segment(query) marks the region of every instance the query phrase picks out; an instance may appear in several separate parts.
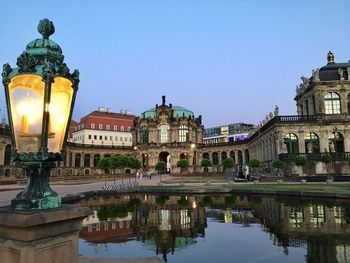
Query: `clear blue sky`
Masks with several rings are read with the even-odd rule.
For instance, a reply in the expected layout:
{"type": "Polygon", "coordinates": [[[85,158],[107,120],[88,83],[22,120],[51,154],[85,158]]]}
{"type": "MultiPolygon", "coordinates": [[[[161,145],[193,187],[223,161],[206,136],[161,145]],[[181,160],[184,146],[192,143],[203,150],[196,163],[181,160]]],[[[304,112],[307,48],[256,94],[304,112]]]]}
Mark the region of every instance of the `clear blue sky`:
{"type": "MultiPolygon", "coordinates": [[[[161,102],[161,95],[167,95],[167,102],[191,109],[197,117],[201,114],[206,127],[238,122],[257,123],[278,104],[281,114],[297,114],[294,99],[296,85],[300,84],[300,75],[311,76],[311,70],[326,64],[326,55],[329,50],[333,51],[336,63],[350,60],[350,27],[349,22],[350,0],[269,1],[251,0],[204,0],[148,1],[144,0],[102,1],[47,1],[5,1],[1,4],[0,43],[0,65],[8,62],[13,66],[28,42],[39,37],[36,29],[39,19],[48,18],[54,22],[57,31],[51,38],[62,47],[66,62],[71,70],[79,68],[81,80],[73,117],[77,120],[99,106],[106,106],[117,112],[121,109],[129,109],[137,115],[161,102]]],[[[5,109],[3,90],[0,94],[0,108],[5,109]]]]}

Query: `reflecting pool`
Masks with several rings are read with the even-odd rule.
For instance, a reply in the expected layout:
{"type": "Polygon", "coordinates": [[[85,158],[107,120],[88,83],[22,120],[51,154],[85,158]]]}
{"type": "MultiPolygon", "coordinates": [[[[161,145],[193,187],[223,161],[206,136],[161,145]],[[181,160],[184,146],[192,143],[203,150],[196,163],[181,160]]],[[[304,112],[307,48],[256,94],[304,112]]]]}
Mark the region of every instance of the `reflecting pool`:
{"type": "Polygon", "coordinates": [[[223,195],[167,196],[145,195],[138,194],[134,195],[98,196],[81,201],[81,204],[91,207],[95,213],[83,221],[83,228],[80,234],[80,254],[87,256],[106,258],[134,258],[156,256],[168,262],[318,262],[350,262],[350,202],[345,200],[337,200],[291,199],[284,197],[276,197],[223,195]]]}

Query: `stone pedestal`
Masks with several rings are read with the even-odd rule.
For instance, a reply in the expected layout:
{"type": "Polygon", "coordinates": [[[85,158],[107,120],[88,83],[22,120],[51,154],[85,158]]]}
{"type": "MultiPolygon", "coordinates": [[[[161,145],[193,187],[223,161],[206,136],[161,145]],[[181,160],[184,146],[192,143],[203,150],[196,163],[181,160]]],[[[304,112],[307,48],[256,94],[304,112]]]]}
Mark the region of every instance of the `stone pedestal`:
{"type": "Polygon", "coordinates": [[[91,213],[90,208],[73,205],[64,205],[60,208],[47,210],[27,211],[13,211],[8,207],[0,208],[0,262],[13,263],[42,263],[46,262],[55,263],[73,263],[78,262],[78,244],[79,232],[82,226],[83,219],[91,213]]]}

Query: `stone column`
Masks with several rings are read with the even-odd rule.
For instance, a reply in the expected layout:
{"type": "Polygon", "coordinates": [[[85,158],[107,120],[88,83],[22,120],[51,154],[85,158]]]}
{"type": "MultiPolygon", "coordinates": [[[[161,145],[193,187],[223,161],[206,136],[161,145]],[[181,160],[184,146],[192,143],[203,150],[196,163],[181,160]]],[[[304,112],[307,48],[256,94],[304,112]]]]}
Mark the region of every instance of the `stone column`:
{"type": "Polygon", "coordinates": [[[0,208],[0,234],[1,238],[0,242],[1,262],[39,263],[46,262],[57,263],[55,262],[65,263],[78,262],[79,232],[82,227],[82,220],[92,212],[89,208],[72,205],[63,205],[61,208],[49,210],[29,211],[15,211],[5,208],[0,208]]]}
{"type": "Polygon", "coordinates": [[[350,152],[350,130],[346,129],[348,130],[344,130],[343,132],[344,138],[344,151],[346,152],[350,152]]]}
{"type": "Polygon", "coordinates": [[[304,131],[299,131],[297,134],[298,138],[299,148],[299,153],[305,153],[306,151],[305,146],[304,131]]]}
{"type": "Polygon", "coordinates": [[[5,150],[6,144],[0,144],[0,165],[4,165],[5,155],[5,150]]]}
{"type": "Polygon", "coordinates": [[[341,113],[348,113],[348,108],[347,104],[348,102],[347,95],[348,91],[341,91],[339,95],[340,95],[341,105],[341,113]]]}
{"type": "Polygon", "coordinates": [[[322,130],[319,135],[320,147],[320,152],[325,152],[325,148],[326,149],[328,153],[329,151],[328,135],[328,131],[326,130],[322,130]]]}
{"type": "Polygon", "coordinates": [[[90,163],[89,167],[92,168],[94,167],[94,154],[91,153],[90,156],[90,163]]]}

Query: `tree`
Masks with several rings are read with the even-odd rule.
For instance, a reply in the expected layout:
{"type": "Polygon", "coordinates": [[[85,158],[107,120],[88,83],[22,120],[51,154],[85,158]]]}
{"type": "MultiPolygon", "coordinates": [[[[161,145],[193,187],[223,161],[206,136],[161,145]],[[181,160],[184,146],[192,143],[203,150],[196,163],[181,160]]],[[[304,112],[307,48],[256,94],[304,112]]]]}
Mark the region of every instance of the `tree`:
{"type": "Polygon", "coordinates": [[[104,170],[106,176],[105,179],[105,188],[106,186],[106,178],[109,171],[112,167],[111,165],[111,161],[110,158],[104,157],[103,157],[99,160],[98,164],[98,168],[102,170],[104,170]]]}
{"type": "Polygon", "coordinates": [[[166,163],[164,161],[160,161],[156,164],[155,169],[157,171],[159,172],[157,173],[164,172],[166,169],[166,163]]]}
{"type": "Polygon", "coordinates": [[[180,167],[181,171],[181,172],[188,168],[189,166],[189,161],[186,159],[181,159],[177,161],[177,167],[180,167]]]}
{"type": "Polygon", "coordinates": [[[278,159],[276,161],[275,159],[272,163],[272,167],[276,169],[277,169],[277,173],[279,176],[280,169],[282,169],[284,165],[284,162],[278,159]]]}
{"type": "Polygon", "coordinates": [[[306,165],[308,161],[306,157],[302,155],[297,155],[299,156],[296,156],[294,161],[297,166],[302,166],[306,165]]]}
{"type": "Polygon", "coordinates": [[[211,161],[209,159],[205,158],[203,158],[201,162],[201,167],[205,168],[206,171],[208,171],[208,167],[211,167],[212,165],[211,161]]]}
{"type": "MultiPolygon", "coordinates": [[[[207,178],[208,176],[208,167],[211,167],[212,165],[211,161],[209,159],[205,158],[203,158],[201,162],[201,167],[203,167],[206,172],[206,176],[207,178]]],[[[208,177],[206,180],[206,184],[208,185],[209,184],[208,179],[208,177]]]]}
{"type": "MultiPolygon", "coordinates": [[[[303,155],[300,155],[296,156],[294,161],[295,163],[298,167],[302,167],[306,165],[308,161],[306,157],[303,155]]],[[[300,175],[304,174],[303,173],[303,169],[302,168],[300,172],[302,173],[300,175]]]]}
{"type": "Polygon", "coordinates": [[[106,157],[102,157],[99,161],[98,164],[98,168],[102,170],[107,174],[112,167],[111,165],[111,161],[110,158],[106,157]]]}
{"type": "MultiPolygon", "coordinates": [[[[141,168],[141,162],[137,159],[133,157],[130,156],[128,161],[129,163],[128,165],[130,169],[134,169],[136,170],[135,177],[135,183],[136,181],[136,176],[137,170],[141,168]]],[[[130,180],[130,177],[129,178],[130,180]]]]}
{"type": "Polygon", "coordinates": [[[189,163],[188,159],[181,159],[177,161],[177,167],[180,167],[181,171],[182,179],[181,185],[184,186],[183,175],[183,171],[189,167],[189,163]]]}
{"type": "Polygon", "coordinates": [[[260,167],[260,161],[257,159],[251,159],[249,162],[249,166],[252,167],[254,174],[256,173],[256,168],[260,167]]]}
{"type": "MultiPolygon", "coordinates": [[[[126,169],[124,168],[128,167],[130,161],[129,160],[129,156],[123,155],[114,155],[112,156],[111,157],[111,165],[112,169],[126,169]]],[[[122,185],[123,183],[123,175],[122,177],[122,185]]],[[[115,177],[114,179],[114,184],[115,182],[115,177]]]]}
{"type": "Polygon", "coordinates": [[[228,157],[226,158],[225,158],[223,162],[223,166],[224,170],[228,169],[232,169],[235,165],[235,163],[233,159],[229,157],[228,157]]]}
{"type": "Polygon", "coordinates": [[[329,153],[326,153],[322,154],[320,159],[321,161],[322,162],[326,164],[331,163],[333,159],[331,155],[329,153]]]}

